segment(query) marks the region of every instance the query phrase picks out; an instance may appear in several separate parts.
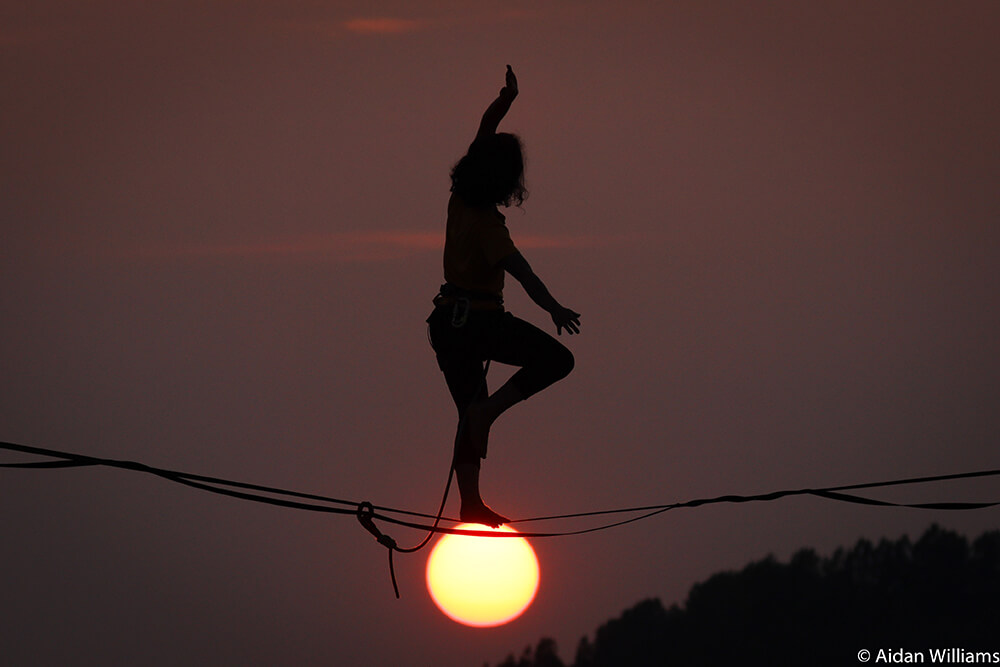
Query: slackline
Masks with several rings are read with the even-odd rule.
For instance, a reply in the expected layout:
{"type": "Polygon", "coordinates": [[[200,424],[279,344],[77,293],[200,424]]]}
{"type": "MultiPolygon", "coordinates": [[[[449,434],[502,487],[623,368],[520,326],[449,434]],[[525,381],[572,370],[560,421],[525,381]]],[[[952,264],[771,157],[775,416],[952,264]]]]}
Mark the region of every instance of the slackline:
{"type": "Polygon", "coordinates": [[[846,493],[860,490],[999,476],[1000,469],[974,471],[817,488],[790,489],[751,495],[727,495],[670,503],[517,519],[507,523],[514,524],[618,515],[630,515],[598,526],[555,532],[528,532],[507,533],[479,530],[458,529],[439,525],[441,521],[457,524],[461,521],[442,516],[452,478],[450,471],[440,511],[435,515],[321,495],[155,467],[136,461],[118,460],[0,441],[0,449],[42,457],[46,460],[9,463],[0,463],[0,468],[47,470],[76,467],[101,466],[145,473],[173,482],[220,495],[292,509],[354,516],[389,552],[390,571],[397,597],[399,597],[392,562],[392,552],[411,553],[422,548],[434,534],[451,534],[499,538],[507,537],[548,538],[588,534],[640,521],[671,510],[726,503],[766,502],[794,496],[812,496],[834,501],[872,506],[955,511],[982,509],[998,506],[1000,502],[968,502],[948,501],[928,503],[899,503],[846,493]],[[427,536],[417,547],[401,548],[375,525],[376,521],[428,532],[427,536]]]}

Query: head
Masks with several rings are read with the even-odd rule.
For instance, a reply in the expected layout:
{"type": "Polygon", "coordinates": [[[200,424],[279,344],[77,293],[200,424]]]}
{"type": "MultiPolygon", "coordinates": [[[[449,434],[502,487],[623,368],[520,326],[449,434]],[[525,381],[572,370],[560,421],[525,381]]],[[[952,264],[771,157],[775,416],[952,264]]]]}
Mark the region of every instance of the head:
{"type": "Polygon", "coordinates": [[[452,190],[472,206],[521,205],[527,196],[523,178],[524,164],[521,141],[515,134],[498,133],[479,138],[473,142],[465,156],[451,170],[452,190]]]}

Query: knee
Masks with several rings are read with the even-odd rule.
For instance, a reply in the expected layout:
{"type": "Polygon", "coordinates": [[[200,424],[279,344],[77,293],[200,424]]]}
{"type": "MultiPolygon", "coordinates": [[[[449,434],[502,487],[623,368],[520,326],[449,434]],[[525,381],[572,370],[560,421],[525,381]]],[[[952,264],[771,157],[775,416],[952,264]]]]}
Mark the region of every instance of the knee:
{"type": "Polygon", "coordinates": [[[575,359],[571,351],[567,348],[560,344],[553,354],[551,361],[553,368],[553,372],[557,380],[564,378],[572,371],[575,365],[575,359]]]}

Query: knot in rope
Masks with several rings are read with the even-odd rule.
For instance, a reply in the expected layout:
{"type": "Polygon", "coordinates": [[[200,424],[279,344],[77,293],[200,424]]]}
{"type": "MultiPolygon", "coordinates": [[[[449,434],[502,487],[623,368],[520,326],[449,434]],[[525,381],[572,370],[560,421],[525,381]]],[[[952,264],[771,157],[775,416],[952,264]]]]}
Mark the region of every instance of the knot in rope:
{"type": "Polygon", "coordinates": [[[372,503],[368,501],[364,501],[358,504],[357,511],[357,517],[361,525],[376,538],[377,542],[387,548],[389,561],[389,570],[396,599],[400,598],[399,590],[394,570],[393,557],[393,552],[398,549],[397,543],[392,537],[381,532],[379,528],[374,524],[374,507],[372,503]]]}

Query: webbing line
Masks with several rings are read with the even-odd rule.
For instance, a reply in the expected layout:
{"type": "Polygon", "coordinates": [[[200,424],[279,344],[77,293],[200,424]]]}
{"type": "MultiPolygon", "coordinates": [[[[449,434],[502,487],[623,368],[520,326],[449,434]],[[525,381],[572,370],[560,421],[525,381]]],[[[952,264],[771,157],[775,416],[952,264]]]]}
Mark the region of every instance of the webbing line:
{"type": "Polygon", "coordinates": [[[639,521],[675,509],[725,503],[767,502],[793,496],[812,496],[835,501],[873,506],[955,511],[981,509],[999,506],[1000,502],[968,502],[898,503],[860,496],[846,491],[996,476],[1000,475],[1000,469],[987,470],[827,487],[786,490],[754,495],[729,495],[665,504],[536,517],[509,521],[511,524],[623,514],[641,513],[636,516],[588,528],[556,532],[529,532],[505,533],[482,530],[463,530],[440,526],[440,521],[459,522],[442,516],[451,474],[438,515],[432,515],[386,507],[375,506],[366,501],[360,502],[154,467],[139,462],[116,460],[4,442],[0,442],[0,448],[57,460],[13,463],[0,463],[0,468],[37,469],[52,469],[69,467],[102,466],[147,473],[177,483],[220,495],[293,509],[357,516],[363,525],[389,552],[389,562],[396,596],[399,597],[392,561],[392,552],[411,553],[423,547],[433,534],[454,534],[470,536],[544,538],[580,535],[601,531],[639,521]],[[387,523],[428,532],[428,536],[414,548],[400,548],[391,537],[383,534],[374,524],[375,519],[387,523]],[[434,520],[432,526],[387,515],[392,514],[434,520]]]}
{"type": "MultiPolygon", "coordinates": [[[[837,501],[878,506],[939,510],[967,510],[988,508],[1000,505],[1000,501],[987,502],[896,503],[844,493],[848,491],[956,480],[1000,476],[1000,469],[986,470],[827,487],[785,490],[753,495],[727,495],[667,504],[641,506],[510,520],[511,524],[623,514],[642,513],[638,516],[587,529],[557,532],[496,533],[491,531],[471,531],[424,524],[397,518],[388,514],[400,515],[458,523],[457,519],[388,507],[372,505],[371,518],[405,527],[437,533],[501,537],[554,537],[583,534],[626,524],[673,509],[697,507],[710,504],[770,501],[792,496],[810,495],[837,501]]],[[[0,463],[2,468],[44,469],[85,466],[103,466],[148,473],[168,480],[210,492],[262,503],[310,511],[355,515],[362,503],[355,501],[208,476],[163,469],[132,461],[109,459],[0,441],[0,449],[59,459],[55,461],[0,463]],[[326,503],[343,507],[331,507],[317,503],[326,503]]]]}

